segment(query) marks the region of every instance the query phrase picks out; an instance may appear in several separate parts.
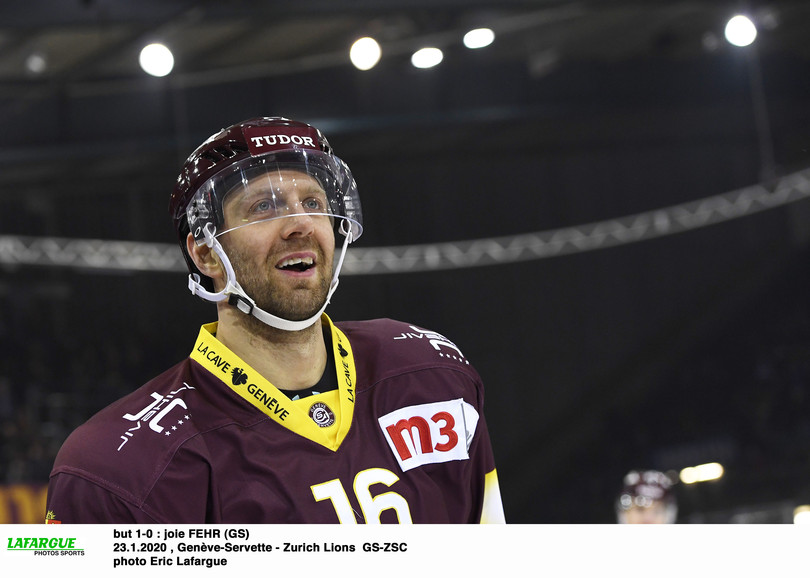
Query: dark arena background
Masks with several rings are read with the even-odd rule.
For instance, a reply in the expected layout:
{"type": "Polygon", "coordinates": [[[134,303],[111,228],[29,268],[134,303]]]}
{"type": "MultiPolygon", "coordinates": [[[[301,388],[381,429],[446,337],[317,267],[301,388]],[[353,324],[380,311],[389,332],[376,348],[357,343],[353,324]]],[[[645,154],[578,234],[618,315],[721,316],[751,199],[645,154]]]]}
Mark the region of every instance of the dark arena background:
{"type": "Polygon", "coordinates": [[[357,178],[367,229],[351,250],[329,312],[334,320],[392,317],[440,332],[455,342],[481,374],[507,519],[511,523],[615,523],[614,502],[627,470],[648,467],[674,473],[706,463],[721,463],[724,476],[709,482],[676,485],[680,523],[790,523],[810,498],[810,32],[810,4],[804,1],[754,2],[483,0],[286,1],[34,0],[0,5],[0,523],[44,521],[44,490],[55,454],[68,433],[92,414],[189,354],[200,324],[214,319],[214,307],[191,296],[167,211],[169,195],[183,160],[201,141],[222,127],[255,116],[283,115],[319,126],[357,178]],[[164,77],[148,76],[139,65],[140,49],[159,41],[174,53],[174,69],[164,77]],[[348,59],[352,42],[366,35],[378,39],[383,55],[371,70],[359,70],[348,59]],[[755,42],[735,47],[723,36],[727,20],[743,12],[758,27],[755,42]],[[425,46],[439,47],[444,59],[434,68],[414,68],[410,54],[425,46]],[[465,32],[481,26],[495,31],[494,43],[475,50],[461,44],[465,32]]]}

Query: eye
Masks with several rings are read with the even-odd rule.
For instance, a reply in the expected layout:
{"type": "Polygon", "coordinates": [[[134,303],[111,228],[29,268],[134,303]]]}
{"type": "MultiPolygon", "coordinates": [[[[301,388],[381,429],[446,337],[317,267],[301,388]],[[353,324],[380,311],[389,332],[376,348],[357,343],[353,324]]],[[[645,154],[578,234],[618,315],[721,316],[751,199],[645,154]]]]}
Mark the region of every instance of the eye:
{"type": "Polygon", "coordinates": [[[324,212],[325,208],[325,201],[319,198],[315,197],[310,197],[302,202],[302,206],[306,211],[317,212],[324,212]]]}
{"type": "Polygon", "coordinates": [[[264,213],[274,211],[276,207],[275,203],[268,199],[263,199],[258,201],[251,206],[250,211],[251,214],[264,213]]]}

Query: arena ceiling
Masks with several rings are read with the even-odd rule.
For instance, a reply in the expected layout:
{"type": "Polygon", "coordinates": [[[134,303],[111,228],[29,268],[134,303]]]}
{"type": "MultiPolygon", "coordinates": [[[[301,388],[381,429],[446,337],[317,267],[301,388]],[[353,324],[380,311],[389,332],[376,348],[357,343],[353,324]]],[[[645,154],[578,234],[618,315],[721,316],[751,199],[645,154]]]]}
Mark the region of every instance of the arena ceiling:
{"type": "MultiPolygon", "coordinates": [[[[329,0],[215,1],[39,0],[0,5],[0,165],[4,174],[0,194],[9,195],[63,173],[66,160],[72,160],[75,178],[141,178],[170,158],[173,169],[182,153],[217,128],[259,110],[317,121],[331,133],[379,130],[376,147],[408,147],[409,128],[438,119],[444,126],[445,147],[469,137],[469,124],[496,119],[512,120],[510,131],[531,130],[531,118],[569,118],[586,108],[599,110],[600,119],[628,107],[628,85],[653,70],[679,69],[732,52],[721,36],[726,18],[740,9],[740,2],[666,2],[514,0],[376,0],[336,2],[329,0]],[[177,65],[170,76],[162,79],[147,77],[137,64],[140,47],[154,40],[172,48],[177,65]],[[362,73],[351,68],[347,52],[353,40],[364,35],[373,35],[382,43],[383,59],[374,70],[362,73]],[[445,61],[434,71],[413,71],[408,60],[413,50],[429,44],[445,49],[445,61]],[[475,53],[460,47],[462,33],[475,26],[489,26],[498,34],[494,44],[475,53]],[[544,93],[543,78],[568,88],[544,93]],[[611,67],[621,69],[612,81],[611,67]]],[[[747,3],[760,25],[759,58],[810,59],[810,7],[803,1],[747,3]]]]}

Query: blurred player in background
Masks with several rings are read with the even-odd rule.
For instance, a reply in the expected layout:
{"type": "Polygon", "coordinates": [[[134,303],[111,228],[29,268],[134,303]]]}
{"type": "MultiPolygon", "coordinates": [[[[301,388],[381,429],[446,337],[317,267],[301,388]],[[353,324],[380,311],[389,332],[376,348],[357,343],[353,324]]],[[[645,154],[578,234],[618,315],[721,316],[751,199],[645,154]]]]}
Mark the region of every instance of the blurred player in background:
{"type": "Polygon", "coordinates": [[[624,477],[624,486],[616,502],[616,509],[618,522],[624,524],[668,524],[675,523],[677,518],[677,505],[673,490],[673,482],[671,478],[662,472],[653,470],[632,470],[624,477]]]}
{"type": "Polygon", "coordinates": [[[336,287],[346,249],[364,230],[355,178],[318,129],[304,123],[275,117],[251,119],[218,132],[191,154],[178,178],[169,208],[189,270],[190,292],[216,304],[218,321],[202,326],[188,358],[99,413],[69,436],[56,459],[49,486],[47,520],[64,523],[480,523],[505,521],[484,410],[482,380],[456,345],[439,333],[391,320],[333,323],[324,311],[336,287]]]}

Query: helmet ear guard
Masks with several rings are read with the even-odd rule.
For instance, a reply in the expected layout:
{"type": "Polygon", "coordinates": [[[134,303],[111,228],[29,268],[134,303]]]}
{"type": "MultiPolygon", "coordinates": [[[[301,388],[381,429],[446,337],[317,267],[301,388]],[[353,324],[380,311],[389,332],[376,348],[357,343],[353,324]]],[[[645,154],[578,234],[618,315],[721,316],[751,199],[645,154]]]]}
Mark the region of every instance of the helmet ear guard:
{"type": "MultiPolygon", "coordinates": [[[[216,291],[212,277],[209,276],[202,272],[201,265],[198,265],[192,253],[194,249],[189,250],[187,246],[185,253],[194,269],[189,271],[188,284],[191,293],[209,301],[215,302],[223,300],[224,296],[221,291],[216,291]]],[[[211,227],[206,227],[206,242],[201,244],[197,243],[193,238],[189,239],[188,232],[186,236],[186,242],[194,245],[207,247],[210,252],[217,255],[220,264],[225,271],[227,276],[227,269],[230,265],[229,261],[225,255],[224,250],[220,247],[215,247],[215,242],[218,246],[211,227]]]]}

